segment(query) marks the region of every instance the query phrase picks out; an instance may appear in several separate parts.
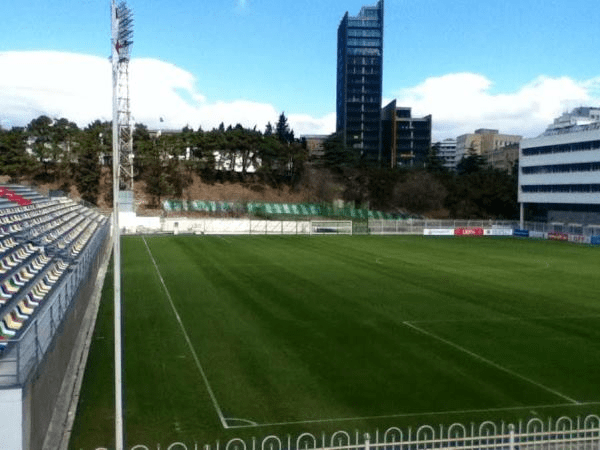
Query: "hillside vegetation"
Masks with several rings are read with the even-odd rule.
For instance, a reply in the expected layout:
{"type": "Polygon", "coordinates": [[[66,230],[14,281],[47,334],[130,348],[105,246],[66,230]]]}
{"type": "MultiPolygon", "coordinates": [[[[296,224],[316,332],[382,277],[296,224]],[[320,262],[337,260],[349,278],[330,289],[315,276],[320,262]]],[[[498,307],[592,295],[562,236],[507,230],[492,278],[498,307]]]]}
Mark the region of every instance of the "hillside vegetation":
{"type": "MultiPolygon", "coordinates": [[[[136,124],[133,135],[135,197],[139,213],[157,213],[165,199],[290,202],[329,202],[340,200],[354,205],[389,212],[404,212],[439,218],[488,218],[511,219],[518,215],[516,175],[488,168],[481,156],[472,153],[462,160],[456,173],[445,171],[433,151],[424,167],[380,168],[365,165],[354,150],[345,148],[334,135],[325,142],[325,155],[318,159],[311,158],[304,142],[295,138],[288,126],[286,116],[282,113],[275,127],[268,124],[264,132],[239,126],[223,126],[210,131],[194,130],[188,127],[176,132],[151,132],[142,124],[136,124]]],[[[112,203],[112,176],[111,172],[112,132],[110,122],[95,121],[82,130],[66,119],[54,120],[41,115],[24,128],[0,129],[0,175],[4,175],[7,181],[31,184],[42,189],[59,189],[102,208],[109,208],[112,203]]]]}

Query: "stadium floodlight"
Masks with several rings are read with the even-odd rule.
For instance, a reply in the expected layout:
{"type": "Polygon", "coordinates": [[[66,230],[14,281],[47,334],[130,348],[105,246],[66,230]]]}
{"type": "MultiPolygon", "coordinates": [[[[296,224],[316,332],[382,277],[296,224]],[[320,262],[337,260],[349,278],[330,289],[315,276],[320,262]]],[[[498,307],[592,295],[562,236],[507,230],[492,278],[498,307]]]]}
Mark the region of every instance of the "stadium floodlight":
{"type": "Polygon", "coordinates": [[[114,266],[114,330],[115,368],[115,449],[124,450],[122,362],[123,358],[122,341],[121,267],[119,214],[120,208],[120,196],[121,188],[133,190],[133,171],[132,132],[129,96],[129,87],[128,66],[132,44],[133,28],[133,14],[124,1],[117,4],[115,0],[111,0],[111,49],[113,92],[113,116],[112,120],[113,142],[113,256],[114,266]]]}

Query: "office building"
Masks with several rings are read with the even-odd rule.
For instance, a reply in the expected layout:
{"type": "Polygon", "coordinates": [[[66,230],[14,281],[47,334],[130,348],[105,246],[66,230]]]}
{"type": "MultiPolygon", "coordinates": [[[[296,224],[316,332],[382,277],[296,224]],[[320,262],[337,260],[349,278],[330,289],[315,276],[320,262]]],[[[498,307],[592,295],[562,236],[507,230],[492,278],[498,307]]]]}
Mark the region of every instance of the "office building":
{"type": "Polygon", "coordinates": [[[447,139],[437,142],[432,145],[437,154],[437,157],[441,163],[444,168],[450,171],[455,171],[458,163],[456,149],[457,143],[456,139],[448,138],[447,139]]]}
{"type": "Polygon", "coordinates": [[[431,147],[431,132],[432,122],[431,115],[421,118],[412,118],[410,107],[396,107],[396,100],[392,100],[381,112],[382,130],[382,165],[394,168],[403,166],[418,167],[425,167],[431,147]]]}
{"type": "MultiPolygon", "coordinates": [[[[584,225],[600,225],[600,115],[594,117],[588,116],[582,120],[577,120],[582,109],[578,108],[571,113],[561,116],[539,137],[523,140],[520,147],[519,176],[519,188],[518,199],[521,206],[521,219],[584,225]]],[[[586,108],[591,112],[600,111],[596,108],[586,108]]]]}
{"type": "Polygon", "coordinates": [[[349,16],[347,11],[338,27],[336,119],[336,131],[342,134],[345,145],[356,150],[364,161],[382,164],[381,135],[382,71],[384,0],[379,0],[375,6],[364,6],[357,16],[349,16]]]}
{"type": "Polygon", "coordinates": [[[473,134],[465,134],[457,137],[457,145],[456,149],[457,157],[457,164],[465,156],[471,152],[486,157],[488,153],[494,152],[504,147],[514,144],[518,144],[521,140],[522,136],[516,135],[500,134],[498,129],[476,129],[473,134]]]}

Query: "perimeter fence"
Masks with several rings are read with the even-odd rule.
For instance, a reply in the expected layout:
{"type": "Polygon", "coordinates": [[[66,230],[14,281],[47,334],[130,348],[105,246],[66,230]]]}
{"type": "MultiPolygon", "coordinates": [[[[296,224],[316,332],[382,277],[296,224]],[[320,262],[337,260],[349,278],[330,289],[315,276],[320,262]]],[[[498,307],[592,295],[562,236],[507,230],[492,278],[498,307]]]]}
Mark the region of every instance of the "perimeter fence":
{"type": "MultiPolygon", "coordinates": [[[[528,421],[520,421],[516,424],[502,422],[498,423],[487,421],[478,425],[457,423],[447,426],[436,426],[424,425],[414,429],[403,430],[397,427],[393,427],[381,432],[377,430],[373,433],[339,431],[329,434],[320,434],[303,433],[296,436],[288,435],[284,437],[272,435],[260,439],[252,438],[234,438],[223,443],[201,444],[197,442],[175,442],[167,446],[156,444],[139,444],[132,446],[129,450],[152,450],[156,449],[173,450],[431,450],[442,449],[463,450],[598,450],[600,446],[600,417],[595,414],[580,418],[561,417],[555,420],[549,419],[545,421],[535,418],[528,421]]],[[[104,447],[95,450],[106,450],[104,447]]]]}
{"type": "MultiPolygon", "coordinates": [[[[521,225],[518,221],[404,219],[369,219],[367,220],[353,220],[353,234],[392,235],[438,235],[443,236],[466,235],[509,236],[559,240],[600,245],[600,225],[588,225],[560,223],[525,222],[521,225]]],[[[311,220],[272,220],[241,218],[196,218],[180,217],[159,218],[135,217],[133,221],[123,225],[123,234],[151,234],[156,233],[179,234],[197,234],[268,235],[311,234],[311,220]]]]}

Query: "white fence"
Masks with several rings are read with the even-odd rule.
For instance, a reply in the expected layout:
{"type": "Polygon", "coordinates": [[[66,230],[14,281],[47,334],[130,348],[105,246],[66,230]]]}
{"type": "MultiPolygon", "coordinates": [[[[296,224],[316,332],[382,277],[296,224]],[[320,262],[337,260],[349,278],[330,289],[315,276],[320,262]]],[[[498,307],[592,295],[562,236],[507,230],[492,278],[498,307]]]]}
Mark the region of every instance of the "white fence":
{"type": "MultiPolygon", "coordinates": [[[[399,221],[393,220],[379,220],[369,219],[368,224],[368,233],[378,235],[424,234],[453,235],[451,231],[459,229],[482,229],[486,235],[494,235],[498,236],[509,235],[502,230],[517,230],[521,228],[519,222],[515,221],[458,220],[445,220],[411,219],[399,221]],[[429,233],[425,230],[434,230],[434,233],[429,233]]],[[[529,230],[529,237],[540,238],[548,238],[548,234],[556,233],[563,234],[565,239],[573,242],[590,243],[591,236],[600,236],[600,226],[585,226],[578,224],[552,223],[524,222],[523,230],[529,230]]]]}
{"type": "Polygon", "coordinates": [[[233,219],[228,220],[224,219],[207,219],[195,222],[188,230],[196,234],[256,234],[260,235],[271,234],[310,234],[310,222],[306,221],[269,221],[265,220],[233,219]]]}
{"type": "Polygon", "coordinates": [[[252,438],[243,439],[239,438],[232,439],[222,444],[218,441],[213,444],[201,444],[197,442],[177,442],[164,446],[157,444],[140,444],[130,447],[131,450],[151,450],[159,448],[169,450],[378,450],[418,450],[441,449],[466,450],[600,450],[600,416],[590,415],[584,418],[575,418],[564,417],[554,420],[533,419],[515,424],[497,423],[489,421],[476,425],[472,423],[468,426],[458,423],[447,426],[434,427],[429,425],[424,425],[414,430],[410,428],[404,431],[396,427],[390,428],[383,432],[377,430],[373,434],[356,432],[338,431],[328,435],[324,433],[320,435],[304,433],[294,437],[290,435],[283,437],[272,435],[260,439],[252,438]]]}
{"type": "Polygon", "coordinates": [[[211,218],[170,218],[157,221],[150,227],[148,220],[142,224],[132,223],[126,224],[123,229],[124,233],[136,233],[140,234],[153,233],[186,234],[208,234],[231,235],[284,235],[307,234],[311,233],[310,221],[291,221],[211,218]]]}
{"type": "MultiPolygon", "coordinates": [[[[440,220],[420,219],[390,220],[371,219],[367,221],[353,221],[353,234],[391,235],[434,235],[479,234],[493,236],[513,236],[523,236],[523,234],[517,234],[516,230],[527,231],[527,237],[536,238],[566,240],[579,243],[600,244],[600,226],[584,226],[577,224],[524,222],[522,230],[518,221],[467,220],[440,220]]],[[[310,221],[256,220],[245,218],[183,218],[136,217],[133,212],[130,217],[120,213],[123,234],[150,234],[154,233],[185,234],[265,235],[276,235],[313,234],[310,221]]]]}

